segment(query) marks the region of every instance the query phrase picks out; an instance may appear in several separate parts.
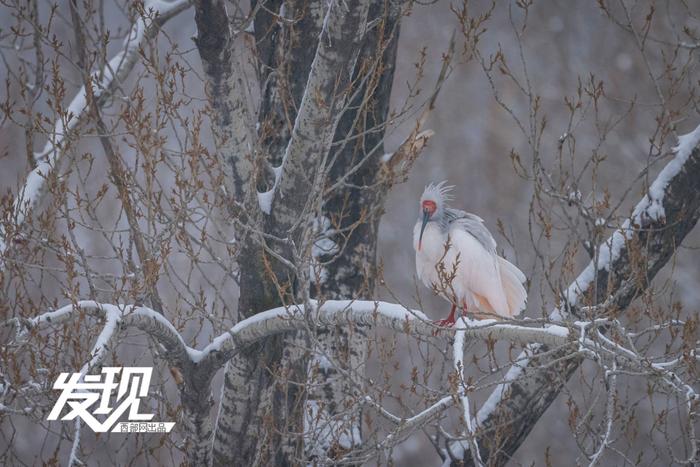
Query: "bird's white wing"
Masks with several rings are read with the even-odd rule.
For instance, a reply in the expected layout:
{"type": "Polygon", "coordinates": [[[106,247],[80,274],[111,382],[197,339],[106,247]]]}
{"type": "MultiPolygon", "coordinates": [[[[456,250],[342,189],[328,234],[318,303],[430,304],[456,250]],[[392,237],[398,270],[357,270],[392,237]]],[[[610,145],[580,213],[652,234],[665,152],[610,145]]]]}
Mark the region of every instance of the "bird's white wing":
{"type": "Polygon", "coordinates": [[[453,285],[458,296],[472,297],[473,301],[484,311],[506,316],[510,314],[510,308],[502,284],[499,264],[495,249],[495,242],[488,231],[479,220],[469,219],[460,219],[452,223],[449,232],[453,250],[459,254],[459,263],[457,269],[457,275],[453,285]],[[472,232],[472,228],[476,222],[484,231],[478,231],[476,236],[472,232]]]}
{"type": "Polygon", "coordinates": [[[495,254],[497,244],[490,232],[485,226],[483,219],[473,214],[461,210],[450,208],[445,209],[445,217],[449,226],[449,230],[456,229],[462,230],[468,233],[472,236],[489,252],[495,254]]]}

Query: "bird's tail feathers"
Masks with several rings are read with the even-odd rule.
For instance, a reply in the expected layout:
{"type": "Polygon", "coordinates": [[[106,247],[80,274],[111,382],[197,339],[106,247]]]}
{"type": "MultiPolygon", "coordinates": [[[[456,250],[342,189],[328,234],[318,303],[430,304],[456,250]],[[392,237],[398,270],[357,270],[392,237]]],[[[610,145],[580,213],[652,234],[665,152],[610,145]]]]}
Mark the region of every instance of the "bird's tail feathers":
{"type": "Polygon", "coordinates": [[[499,257],[499,265],[502,284],[508,306],[508,316],[513,317],[519,314],[525,307],[527,297],[527,293],[523,285],[526,279],[525,275],[514,265],[503,258],[499,257]]]}

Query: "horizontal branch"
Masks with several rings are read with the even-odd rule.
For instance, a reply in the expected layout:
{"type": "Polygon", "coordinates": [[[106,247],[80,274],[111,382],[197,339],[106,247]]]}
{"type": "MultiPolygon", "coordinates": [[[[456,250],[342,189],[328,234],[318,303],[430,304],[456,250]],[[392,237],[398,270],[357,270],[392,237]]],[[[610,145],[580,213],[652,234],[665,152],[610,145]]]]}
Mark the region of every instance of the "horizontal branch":
{"type": "MultiPolygon", "coordinates": [[[[193,365],[206,369],[211,375],[239,351],[266,338],[287,332],[355,324],[370,327],[375,326],[418,337],[449,340],[459,334],[460,347],[468,339],[481,339],[504,340],[525,345],[534,343],[551,347],[577,347],[573,352],[586,356],[594,348],[630,361],[629,366],[639,370],[641,364],[632,352],[611,341],[585,336],[585,330],[597,327],[601,323],[576,321],[565,325],[547,324],[542,328],[493,320],[470,320],[462,317],[452,328],[437,327],[423,312],[392,303],[377,301],[331,300],[320,303],[311,299],[312,310],[307,313],[302,305],[275,308],[241,321],[200,350],[189,347],[175,327],[162,314],[144,306],[103,304],[93,301],[81,301],[27,320],[12,319],[6,322],[18,328],[19,339],[23,339],[29,330],[41,329],[75,319],[83,313],[106,319],[107,323],[94,346],[93,355],[108,344],[120,329],[134,327],[148,334],[167,350],[166,358],[170,364],[183,368],[193,365]]],[[[504,386],[515,380],[520,373],[511,370],[505,378],[504,386]]],[[[666,371],[661,365],[651,365],[651,369],[658,372],[666,371]]],[[[522,370],[527,359],[513,367],[522,370]]],[[[481,410],[488,410],[489,402],[481,410]]],[[[477,421],[484,420],[481,413],[477,421]]]]}
{"type": "Polygon", "coordinates": [[[312,299],[313,310],[306,313],[302,305],[275,308],[255,315],[238,323],[228,331],[213,339],[211,343],[199,351],[187,346],[176,328],[161,314],[147,307],[130,305],[101,304],[94,301],[81,301],[21,322],[15,319],[10,322],[20,327],[20,336],[30,329],[41,329],[71,320],[79,316],[81,311],[93,316],[108,318],[116,317],[120,328],[132,326],[144,331],[167,349],[170,363],[181,365],[185,362],[206,366],[212,363],[214,372],[239,350],[263,339],[281,333],[312,328],[354,324],[379,327],[426,338],[450,339],[456,331],[463,331],[465,338],[485,338],[515,342],[525,344],[534,342],[555,346],[567,345],[578,342],[575,336],[570,337],[571,330],[563,326],[533,327],[490,320],[475,321],[463,319],[453,328],[436,327],[423,312],[392,303],[375,301],[331,300],[320,303],[312,299]]]}
{"type": "MultiPolygon", "coordinates": [[[[26,320],[13,319],[7,322],[17,327],[20,340],[32,329],[41,329],[73,320],[85,314],[106,319],[106,323],[93,347],[90,358],[81,371],[85,374],[97,365],[101,364],[107,350],[116,339],[120,330],[129,327],[134,327],[146,333],[166,349],[165,357],[169,364],[182,370],[184,381],[180,388],[185,407],[189,407],[208,394],[211,379],[219,368],[239,351],[262,340],[281,333],[351,324],[380,327],[420,338],[454,339],[455,368],[460,372],[463,367],[461,352],[467,339],[482,339],[505,340],[524,345],[535,343],[561,349],[572,356],[599,358],[608,354],[612,359],[619,358],[622,366],[637,371],[651,371],[657,373],[674,390],[688,393],[694,401],[697,397],[693,391],[662,365],[645,366],[646,359],[639,358],[615,342],[595,338],[596,333],[590,332],[603,324],[596,321],[568,323],[564,326],[555,324],[535,324],[539,327],[493,320],[475,321],[461,318],[453,328],[436,327],[421,311],[413,310],[398,304],[376,301],[331,300],[320,303],[312,300],[308,311],[302,306],[278,307],[253,316],[238,323],[225,333],[215,338],[200,351],[186,345],[179,332],[162,314],[144,306],[103,304],[93,301],[80,301],[26,320]]],[[[461,390],[456,399],[452,395],[444,397],[414,416],[404,419],[396,417],[385,411],[381,412],[397,424],[381,444],[386,447],[400,442],[415,428],[431,421],[443,411],[451,407],[456,400],[461,400],[464,414],[470,433],[477,434],[470,418],[466,384],[462,378],[461,390]]],[[[526,357],[512,368],[476,417],[476,423],[480,425],[485,421],[483,413],[493,409],[513,383],[520,378],[529,362],[526,357]]],[[[451,452],[464,453],[466,447],[457,442],[451,446],[451,452]]],[[[206,410],[190,410],[187,415],[207,413],[206,410]]],[[[210,431],[204,430],[209,434],[200,437],[205,441],[210,439],[210,431]]],[[[370,399],[364,401],[376,406],[370,399]]],[[[477,446],[474,439],[470,444],[477,446]]]]}
{"type": "Polygon", "coordinates": [[[310,300],[314,309],[307,312],[302,305],[275,308],[255,315],[238,323],[227,332],[219,336],[198,353],[193,353],[194,358],[200,361],[215,359],[222,364],[233,356],[239,348],[248,346],[265,338],[281,333],[317,327],[324,327],[354,324],[379,327],[426,338],[435,337],[446,340],[452,337],[456,331],[464,331],[465,338],[480,338],[503,339],[524,344],[536,342],[554,346],[568,345],[576,339],[568,337],[570,330],[563,326],[553,325],[538,328],[520,325],[503,323],[496,320],[485,320],[477,321],[467,320],[459,321],[455,327],[449,328],[436,327],[423,312],[392,303],[377,301],[331,300],[320,302],[310,300]]]}

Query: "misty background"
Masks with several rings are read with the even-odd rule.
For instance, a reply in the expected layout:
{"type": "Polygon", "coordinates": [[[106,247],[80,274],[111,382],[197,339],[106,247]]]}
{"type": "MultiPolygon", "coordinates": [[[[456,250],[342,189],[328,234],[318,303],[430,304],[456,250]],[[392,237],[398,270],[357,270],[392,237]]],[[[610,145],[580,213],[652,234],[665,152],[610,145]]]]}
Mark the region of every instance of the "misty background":
{"type": "MultiPolygon", "coordinates": [[[[513,29],[523,24],[522,10],[513,2],[499,0],[478,46],[486,58],[500,48],[517,76],[523,77],[522,56],[533,92],[541,97],[541,116],[547,115],[540,155],[545,164],[555,164],[561,136],[567,131],[569,114],[563,98],[576,95],[579,85],[593,78],[605,84],[597,119],[592,108],[575,125],[576,159],[580,165],[595,151],[606,156],[597,175],[581,181],[581,196],[596,199],[608,192],[614,204],[622,200],[618,214],[624,217],[642,196],[645,177],[638,177],[649,163],[649,139],[655,130],[660,103],[648,66],[661,76],[664,58],[650,46],[646,63],[631,34],[605,16],[594,1],[536,0],[529,11],[521,49],[513,29]],[[616,126],[601,143],[599,137],[600,123],[616,126]]],[[[444,180],[455,186],[453,206],[479,215],[497,240],[500,251],[529,277],[529,303],[525,316],[536,318],[548,314],[557,300],[545,283],[532,248],[530,208],[534,184],[518,175],[510,156],[514,150],[527,168],[533,157],[526,138],[512,117],[495,100],[492,86],[478,62],[460,55],[459,33],[456,59],[426,126],[436,132],[416,163],[407,182],[393,187],[382,219],[379,243],[379,260],[383,265],[385,285],[378,288],[377,299],[399,298],[405,305],[418,306],[417,290],[427,315],[435,319],[446,317],[450,305],[420,284],[416,287],[412,230],[418,214],[418,200],[426,183],[444,180]],[[511,244],[499,233],[498,222],[502,222],[511,244]]],[[[425,75],[419,83],[426,96],[435,81],[450,40],[458,25],[449,1],[413,5],[412,13],[402,20],[392,99],[395,108],[401,106],[409,94],[408,83],[413,83],[421,49],[426,49],[425,75]]],[[[569,465],[578,449],[567,422],[566,394],[562,392],[515,455],[511,465],[569,465]]],[[[694,314],[700,302],[700,262],[696,251],[700,238],[696,229],[680,248],[680,253],[655,280],[658,304],[678,301],[694,314]]],[[[159,44],[166,49],[177,42],[181,59],[191,68],[184,79],[192,107],[204,107],[200,60],[191,38],[196,34],[192,8],[166,24],[159,44]]],[[[0,187],[3,193],[16,193],[28,170],[22,129],[6,122],[0,128],[0,187]]],[[[435,465],[440,460],[425,436],[416,435],[393,452],[394,464],[410,466],[435,465]]],[[[672,31],[686,27],[697,30],[700,26],[692,17],[679,15],[666,3],[668,10],[654,23],[654,34],[674,39],[672,31]]],[[[504,78],[494,83],[500,96],[518,117],[527,122],[529,103],[513,83],[504,78]]],[[[96,138],[84,138],[76,151],[96,154],[92,174],[107,173],[96,138]]],[[[388,153],[396,149],[412,128],[412,119],[390,130],[384,147],[388,153]]],[[[688,133],[700,123],[696,105],[677,121],[678,134],[688,133]]],[[[544,247],[551,258],[557,258],[568,237],[567,231],[556,231],[544,247]]],[[[66,80],[77,84],[66,92],[68,100],[76,93],[80,79],[77,69],[63,62],[61,72],[66,80]]],[[[96,193],[105,180],[93,175],[83,180],[72,174],[75,183],[84,183],[86,193],[96,193]]],[[[0,82],[10,80],[8,70],[18,65],[15,57],[5,51],[0,69],[0,82]]],[[[561,275],[561,283],[564,288],[589,260],[583,251],[577,256],[577,268],[561,275]]],[[[104,248],[99,237],[83,231],[85,247],[97,252],[104,248]]],[[[128,19],[114,6],[105,13],[126,31],[128,19]]],[[[235,290],[208,290],[232,304],[238,296],[235,290]]],[[[394,375],[396,386],[408,377],[410,367],[401,367],[394,375]]],[[[0,100],[16,97],[17,87],[0,88],[0,100]]],[[[568,386],[574,395],[585,390],[575,375],[568,386]]],[[[29,437],[15,440],[30,452],[35,441],[29,437]]],[[[65,42],[72,40],[72,30],[56,25],[65,42]]],[[[477,11],[485,11],[491,3],[482,1],[469,4],[477,11]]],[[[181,304],[164,293],[165,302],[176,310],[181,304]]],[[[139,80],[139,64],[124,88],[139,80]]],[[[653,164],[649,175],[652,179],[664,162],[653,164]]],[[[43,290],[44,294],[62,298],[61,290],[43,290]]],[[[133,149],[122,143],[123,156],[126,161],[133,149]]],[[[5,29],[12,21],[0,14],[0,24],[5,29]]],[[[121,48],[121,40],[115,38],[108,50],[121,48]]],[[[643,17],[647,2],[634,9],[643,17]]],[[[618,465],[608,455],[602,465],[618,465]]],[[[39,152],[45,141],[35,141],[34,150],[39,152]]],[[[488,394],[475,396],[477,406],[488,394]]],[[[687,92],[676,99],[695,99],[687,92]]],[[[654,460],[644,459],[642,465],[654,465],[654,460]]],[[[670,136],[666,152],[676,140],[670,136]]],[[[206,343],[207,331],[197,341],[206,343]]],[[[200,277],[200,285],[207,291],[206,282],[200,277]]],[[[220,373],[212,387],[219,387],[220,373]]],[[[213,147],[210,133],[206,145],[213,147]]]]}

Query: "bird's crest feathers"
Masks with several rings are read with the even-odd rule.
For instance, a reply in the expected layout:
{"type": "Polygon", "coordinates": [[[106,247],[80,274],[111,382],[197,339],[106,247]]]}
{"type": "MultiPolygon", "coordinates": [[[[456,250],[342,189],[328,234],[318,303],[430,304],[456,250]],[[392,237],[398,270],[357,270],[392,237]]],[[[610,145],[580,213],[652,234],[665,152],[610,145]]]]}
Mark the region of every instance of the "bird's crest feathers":
{"type": "Polygon", "coordinates": [[[435,202],[438,212],[442,212],[446,203],[450,202],[453,198],[451,192],[454,187],[453,185],[447,185],[447,181],[445,180],[438,183],[431,183],[426,186],[420,200],[421,204],[425,201],[431,201],[435,202]]]}

